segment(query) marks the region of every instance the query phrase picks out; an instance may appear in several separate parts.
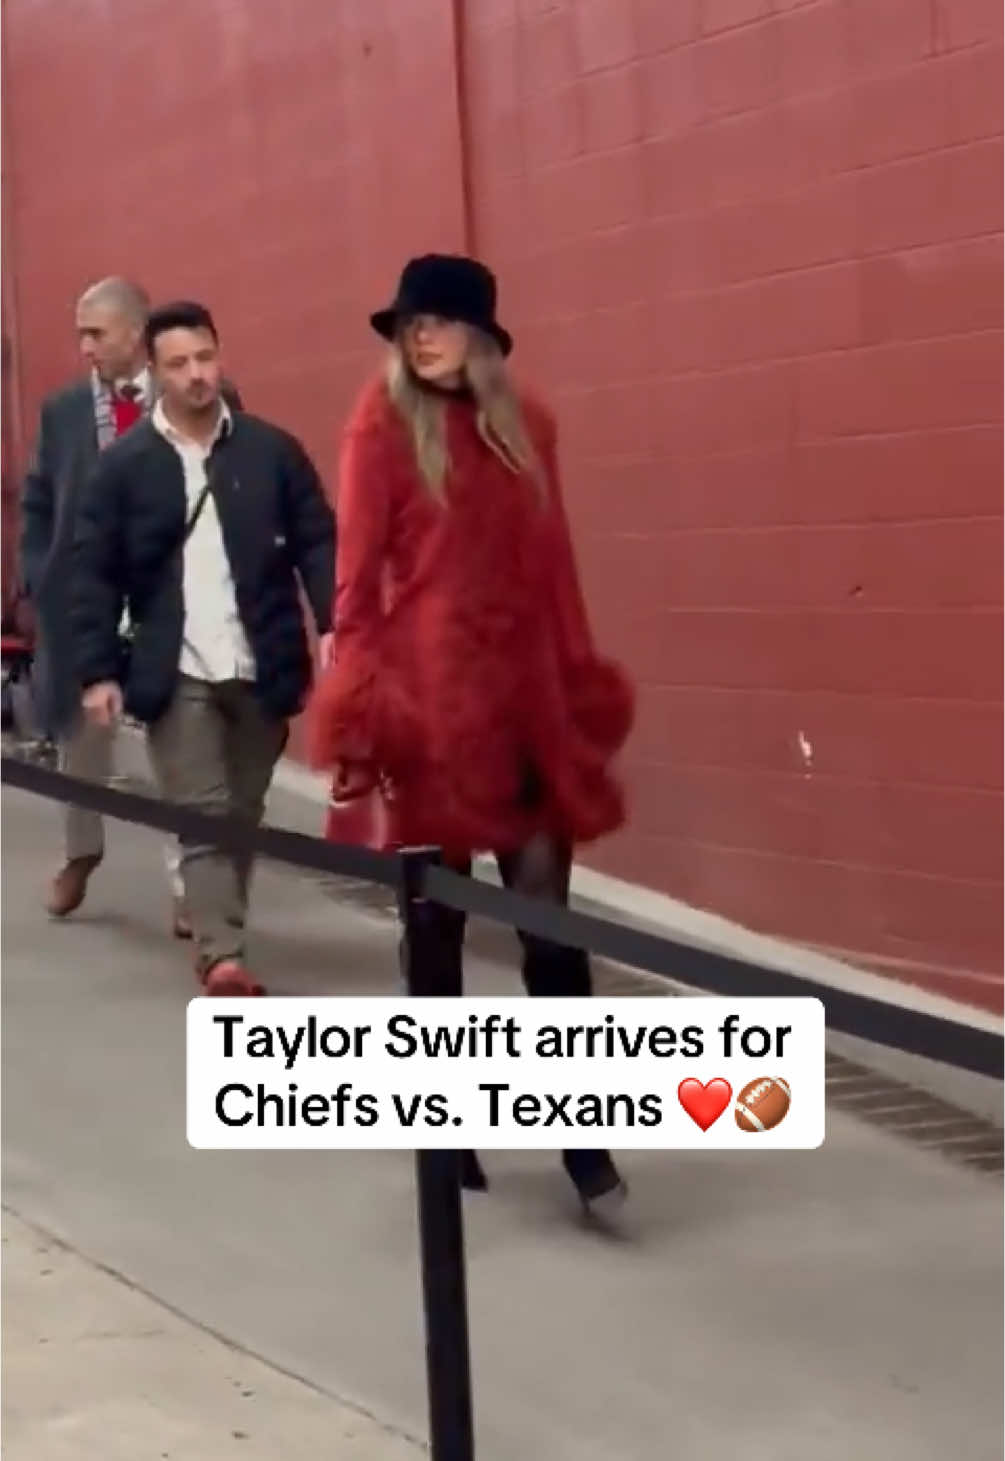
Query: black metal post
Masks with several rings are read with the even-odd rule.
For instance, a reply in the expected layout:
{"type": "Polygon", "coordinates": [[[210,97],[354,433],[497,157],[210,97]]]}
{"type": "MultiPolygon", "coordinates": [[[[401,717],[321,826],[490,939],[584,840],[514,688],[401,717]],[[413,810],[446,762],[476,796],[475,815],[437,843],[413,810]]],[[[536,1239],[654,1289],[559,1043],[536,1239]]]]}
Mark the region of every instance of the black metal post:
{"type": "MultiPolygon", "coordinates": [[[[460,1152],[449,1150],[417,1150],[416,1159],[421,1266],[425,1321],[426,1359],[431,1461],[475,1461],[463,1222],[460,1152]]],[[[437,994],[437,941],[430,924],[431,906],[423,896],[421,886],[423,868],[440,860],[438,849],[423,848],[404,851],[399,906],[402,927],[401,954],[403,974],[411,996],[437,994]]]]}

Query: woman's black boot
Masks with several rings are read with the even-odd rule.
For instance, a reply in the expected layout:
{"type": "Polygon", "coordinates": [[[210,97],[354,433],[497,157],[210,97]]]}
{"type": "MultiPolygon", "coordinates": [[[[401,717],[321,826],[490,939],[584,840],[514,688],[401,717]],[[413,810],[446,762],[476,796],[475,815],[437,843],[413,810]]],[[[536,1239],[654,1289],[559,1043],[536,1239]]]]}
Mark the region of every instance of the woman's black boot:
{"type": "Polygon", "coordinates": [[[585,1210],[592,1216],[606,1219],[619,1210],[627,1198],[628,1188],[615,1166],[609,1153],[604,1150],[568,1150],[563,1153],[563,1164],[573,1182],[585,1210]]]}
{"type": "Polygon", "coordinates": [[[466,1149],[461,1151],[461,1183],[464,1190],[477,1191],[483,1191],[488,1189],[488,1181],[475,1151],[466,1149]]]}

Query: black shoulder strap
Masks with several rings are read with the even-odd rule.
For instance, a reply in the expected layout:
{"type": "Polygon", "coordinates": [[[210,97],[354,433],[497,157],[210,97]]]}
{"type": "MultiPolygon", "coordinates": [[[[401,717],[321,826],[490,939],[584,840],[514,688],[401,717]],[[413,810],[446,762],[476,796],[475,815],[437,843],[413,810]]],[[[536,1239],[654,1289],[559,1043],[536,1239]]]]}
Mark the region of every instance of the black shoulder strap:
{"type": "MultiPolygon", "coordinates": [[[[201,490],[191,513],[186,520],[183,532],[174,549],[163,562],[162,572],[166,571],[169,564],[173,561],[175,553],[183,552],[186,543],[195,527],[204,507],[211,490],[211,468],[207,462],[206,475],[206,480],[201,490]]],[[[126,641],[132,640],[133,628],[131,624],[125,636],[126,641]]]]}
{"type": "Polygon", "coordinates": [[[196,525],[211,490],[211,482],[208,469],[206,481],[201,489],[193,509],[186,521],[184,530],[173,551],[164,562],[164,568],[174,559],[174,554],[183,552],[186,543],[196,525]]]}
{"type": "Polygon", "coordinates": [[[211,489],[210,475],[207,469],[206,481],[200,492],[191,514],[186,521],[185,528],[179,546],[183,548],[197,523],[211,489]]]}

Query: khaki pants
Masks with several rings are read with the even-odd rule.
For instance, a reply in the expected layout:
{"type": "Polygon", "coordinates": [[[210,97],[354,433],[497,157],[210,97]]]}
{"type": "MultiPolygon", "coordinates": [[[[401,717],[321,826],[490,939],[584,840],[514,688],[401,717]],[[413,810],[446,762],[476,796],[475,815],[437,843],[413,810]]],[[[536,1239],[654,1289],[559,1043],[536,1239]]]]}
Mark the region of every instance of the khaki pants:
{"type": "MultiPolygon", "coordinates": [[[[58,745],[58,769],[67,775],[101,784],[108,783],[114,772],[114,753],[117,727],[99,727],[81,716],[72,731],[60,738],[58,745]]],[[[99,813],[67,804],[64,811],[65,861],[92,856],[101,857],[104,852],[104,823],[99,813]]],[[[181,851],[173,840],[165,845],[164,853],[168,879],[174,896],[180,899],[183,895],[179,868],[181,851]]]]}
{"type": "MultiPolygon", "coordinates": [[[[81,717],[70,732],[58,740],[58,768],[63,773],[83,780],[106,783],[112,775],[115,732],[114,727],[99,727],[81,717]]],[[[67,804],[64,811],[65,860],[104,855],[104,820],[99,813],[67,804]]]]}
{"type": "MultiPolygon", "coordinates": [[[[235,680],[213,683],[182,676],[167,712],[148,729],[149,755],[163,798],[207,814],[239,816],[258,826],[274,769],[288,737],[287,722],[269,718],[262,709],[251,684],[235,680]]],[[[251,855],[234,856],[182,837],[180,874],[203,970],[223,959],[243,959],[247,905],[253,862],[251,855]]]]}

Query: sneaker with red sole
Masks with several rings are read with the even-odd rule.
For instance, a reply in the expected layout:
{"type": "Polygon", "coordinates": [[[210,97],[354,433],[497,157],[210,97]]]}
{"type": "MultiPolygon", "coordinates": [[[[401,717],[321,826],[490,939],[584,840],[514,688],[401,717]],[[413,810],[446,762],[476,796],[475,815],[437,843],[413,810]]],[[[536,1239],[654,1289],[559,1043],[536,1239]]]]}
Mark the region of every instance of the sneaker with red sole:
{"type": "Polygon", "coordinates": [[[266,989],[238,961],[226,959],[219,961],[200,974],[204,994],[209,996],[234,998],[265,995],[266,989]]]}

